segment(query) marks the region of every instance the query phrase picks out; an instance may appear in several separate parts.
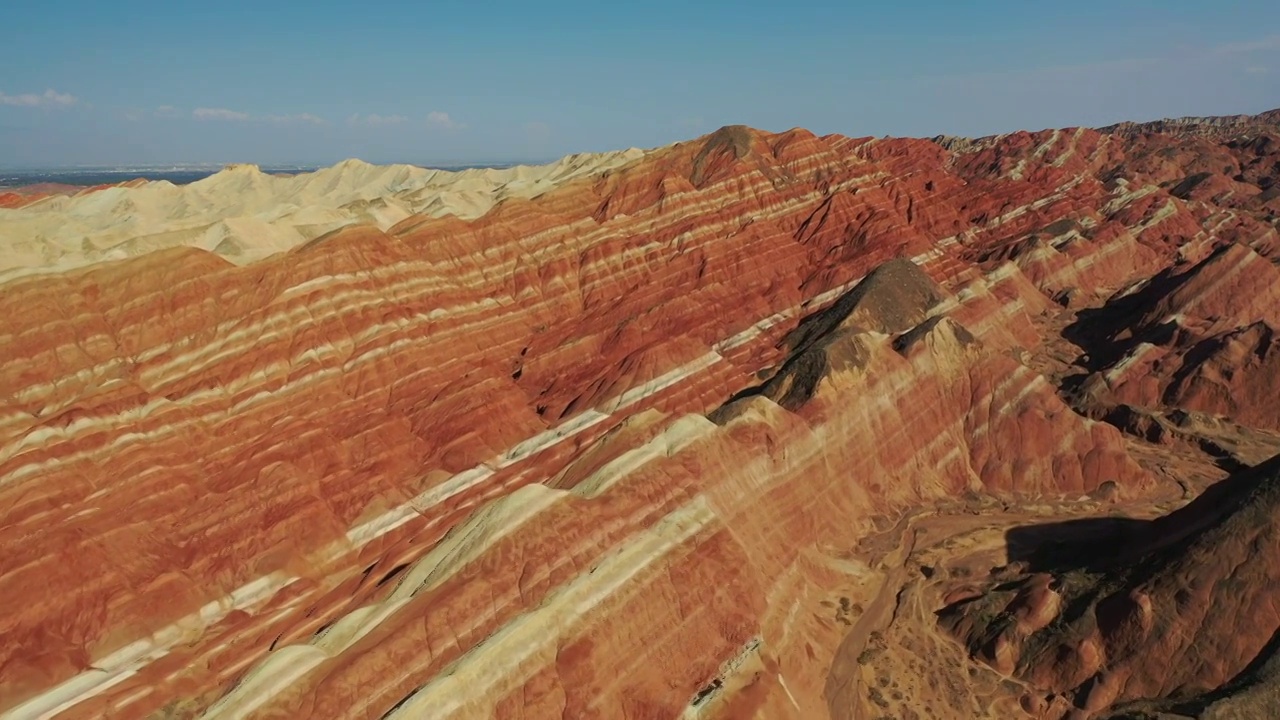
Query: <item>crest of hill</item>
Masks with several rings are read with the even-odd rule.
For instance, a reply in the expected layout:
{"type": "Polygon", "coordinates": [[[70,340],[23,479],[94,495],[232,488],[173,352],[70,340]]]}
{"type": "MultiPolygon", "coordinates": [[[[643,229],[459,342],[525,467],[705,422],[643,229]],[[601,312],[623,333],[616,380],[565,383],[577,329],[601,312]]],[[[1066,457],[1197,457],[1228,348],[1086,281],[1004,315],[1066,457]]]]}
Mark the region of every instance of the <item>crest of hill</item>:
{"type": "MultiPolygon", "coordinates": [[[[1220,139],[1251,136],[1259,134],[1280,132],[1280,108],[1253,115],[1196,116],[1169,118],[1146,122],[1127,121],[1106,126],[1095,128],[1099,133],[1129,138],[1153,134],[1164,134],[1181,137],[1204,137],[1220,139]]],[[[1003,134],[978,137],[956,136],[943,134],[931,138],[933,142],[952,152],[963,154],[980,151],[996,144],[1009,135],[1003,134]]],[[[1064,133],[1077,128],[1064,128],[1064,133]]]]}
{"type": "Polygon", "coordinates": [[[1097,129],[1102,133],[1132,136],[1159,133],[1180,136],[1231,137],[1269,131],[1273,132],[1280,131],[1280,108],[1253,115],[1197,116],[1164,119],[1148,122],[1122,122],[1097,129]]]}
{"type": "Polygon", "coordinates": [[[246,264],[352,224],[373,224],[383,231],[410,216],[477,218],[505,199],[534,197],[562,183],[615,168],[643,157],[647,151],[632,149],[604,153],[571,155],[546,165],[447,171],[408,165],[375,165],[353,158],[321,170],[291,176],[266,174],[253,164],[232,165],[207,178],[181,187],[164,181],[110,187],[76,194],[50,197],[16,208],[0,209],[0,280],[38,272],[63,271],[103,261],[121,259],[169,247],[203,247],[239,264],[246,264]],[[240,233],[250,227],[257,232],[240,233]]]}
{"type": "Polygon", "coordinates": [[[944,298],[943,290],[918,266],[908,259],[898,258],[886,262],[873,270],[852,290],[838,299],[832,306],[804,320],[784,341],[796,351],[803,351],[838,330],[847,329],[869,330],[889,334],[901,332],[917,325],[927,317],[929,310],[944,298]]]}
{"type": "MultiPolygon", "coordinates": [[[[777,373],[760,386],[746,391],[747,395],[761,393],[792,411],[807,402],[814,394],[820,381],[830,372],[833,364],[863,367],[868,359],[864,344],[849,339],[867,331],[889,335],[915,329],[901,339],[907,346],[920,336],[935,330],[937,322],[927,322],[930,311],[945,298],[945,293],[919,266],[907,259],[897,258],[877,266],[851,290],[843,295],[830,307],[804,318],[795,330],[781,341],[791,349],[787,358],[777,373]]],[[[948,319],[945,331],[954,333],[959,343],[966,344],[974,339],[966,330],[948,319]]]]}

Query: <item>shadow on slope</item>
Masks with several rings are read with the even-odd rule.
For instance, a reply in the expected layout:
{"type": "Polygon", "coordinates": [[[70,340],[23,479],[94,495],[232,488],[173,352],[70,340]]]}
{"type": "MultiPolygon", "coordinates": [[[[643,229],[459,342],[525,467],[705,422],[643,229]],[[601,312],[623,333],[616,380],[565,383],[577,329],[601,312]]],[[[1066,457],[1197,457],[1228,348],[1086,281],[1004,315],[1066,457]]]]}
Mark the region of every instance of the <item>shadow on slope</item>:
{"type": "Polygon", "coordinates": [[[1042,690],[1048,700],[1064,698],[1086,717],[1155,717],[1165,713],[1197,718],[1276,717],[1274,713],[1255,714],[1280,702],[1280,658],[1276,655],[1280,618],[1274,604],[1280,573],[1280,455],[1255,467],[1232,474],[1177,511],[1151,521],[1105,518],[1018,527],[1005,533],[1010,557],[1027,563],[994,573],[986,593],[956,602],[938,612],[939,622],[968,647],[973,656],[1042,690]]]}
{"type": "Polygon", "coordinates": [[[827,375],[833,363],[862,364],[866,359],[857,356],[857,346],[837,341],[851,335],[871,331],[893,335],[913,328],[926,320],[929,311],[944,298],[944,292],[921,269],[908,259],[898,258],[879,265],[829,307],[806,316],[778,345],[788,347],[790,351],[780,369],[763,383],[738,392],[725,405],[756,395],[765,395],[791,411],[807,402],[813,395],[821,379],[827,375]]]}

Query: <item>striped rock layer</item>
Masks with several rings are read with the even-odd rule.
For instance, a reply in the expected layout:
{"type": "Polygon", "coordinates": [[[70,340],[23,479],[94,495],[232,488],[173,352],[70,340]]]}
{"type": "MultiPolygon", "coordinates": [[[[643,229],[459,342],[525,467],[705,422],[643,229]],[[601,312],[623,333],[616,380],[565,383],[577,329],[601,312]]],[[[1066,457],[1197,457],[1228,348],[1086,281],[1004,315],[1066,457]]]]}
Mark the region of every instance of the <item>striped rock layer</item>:
{"type": "MultiPolygon", "coordinates": [[[[1143,161],[1175,140],[1071,130],[1004,136],[952,151],[933,141],[859,139],[731,128],[563,182],[535,198],[510,197],[476,220],[413,215],[387,228],[350,226],[244,266],[197,247],[174,247],[57,274],[23,275],[0,286],[0,706],[5,717],[712,717],[815,717],[828,710],[822,691],[839,636],[793,611],[848,575],[852,549],[877,517],[970,492],[1027,497],[1086,493],[1107,480],[1132,489],[1148,482],[1114,427],[1077,415],[1022,359],[1046,340],[1037,319],[1055,305],[1097,302],[1179,262],[1218,257],[1230,245],[1267,258],[1279,244],[1259,199],[1181,198],[1143,161]],[[760,667],[748,707],[706,699],[746,669],[760,667]]],[[[1177,140],[1188,159],[1233,149],[1196,138],[1177,140]]]]}

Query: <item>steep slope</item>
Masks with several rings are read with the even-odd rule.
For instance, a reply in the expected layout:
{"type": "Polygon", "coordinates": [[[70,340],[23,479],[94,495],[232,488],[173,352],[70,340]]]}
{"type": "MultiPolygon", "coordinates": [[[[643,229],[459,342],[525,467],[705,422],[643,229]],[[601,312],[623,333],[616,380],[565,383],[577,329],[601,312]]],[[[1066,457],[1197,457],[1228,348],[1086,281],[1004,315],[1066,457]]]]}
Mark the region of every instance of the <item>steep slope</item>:
{"type": "MultiPolygon", "coordinates": [[[[971,488],[1038,494],[1073,489],[1106,475],[1136,489],[1145,477],[1127,457],[1115,429],[1072,416],[1048,387],[1030,374],[990,361],[980,342],[948,318],[937,317],[898,339],[872,332],[817,339],[832,355],[812,396],[788,410],[761,395],[747,395],[703,416],[671,418],[663,431],[558,491],[526,487],[496,507],[482,511],[445,539],[442,549],[407,568],[392,592],[304,644],[272,657],[214,709],[213,716],[339,713],[351,691],[396,704],[389,717],[418,717],[428,712],[480,717],[537,715],[549,709],[571,716],[675,717],[705,685],[739,679],[711,658],[735,656],[737,663],[778,662],[803,651],[786,641],[791,622],[772,616],[771,598],[796,592],[784,578],[826,546],[852,543],[869,512],[923,502],[971,488]],[[477,581],[495,601],[486,641],[466,652],[469,641],[419,625],[423,608],[448,616],[473,601],[477,581]],[[1028,473],[1041,478],[1048,467],[1060,469],[1053,486],[1037,487],[1026,477],[1005,477],[990,466],[1016,468],[1013,457],[1039,457],[1028,473]],[[555,554],[590,569],[554,588],[555,569],[543,548],[551,537],[561,539],[555,554]],[[916,449],[884,443],[885,438],[915,431],[945,439],[916,449]],[[991,426],[995,422],[1021,423],[1028,431],[1016,439],[991,426]],[[652,667],[682,657],[677,674],[653,674],[652,667]],[[414,646],[432,648],[406,667],[404,652],[414,646]],[[392,658],[402,658],[398,673],[381,671],[392,658]],[[375,633],[385,639],[375,644],[352,641],[375,633]],[[1048,455],[1036,441],[1052,438],[1048,455]]],[[[786,687],[814,687],[821,683],[820,665],[786,674],[786,687]]],[[[864,301],[885,302],[874,290],[859,294],[864,301]]],[[[715,689],[700,694],[702,705],[717,699],[715,689]]]]}
{"type": "Polygon", "coordinates": [[[1280,568],[1280,456],[1222,482],[1185,507],[1168,516],[1073,549],[1069,560],[1041,573],[1002,582],[997,592],[948,607],[941,619],[979,655],[1002,671],[1016,673],[1047,696],[1046,704],[1072,705],[1089,713],[1162,706],[1191,708],[1201,697],[1228,685],[1248,670],[1266,665],[1274,651],[1273,635],[1280,627],[1273,596],[1280,568]],[[1116,557],[1098,551],[1119,546],[1125,549],[1116,557]]]}
{"type": "MultiPolygon", "coordinates": [[[[26,253],[0,300],[0,634],[0,709],[16,716],[411,717],[776,717],[855,716],[870,696],[851,667],[894,597],[875,592],[903,574],[871,565],[859,544],[905,516],[1062,504],[1090,495],[1135,503],[1159,487],[1115,426],[1078,414],[1032,365],[1070,343],[1057,335],[1064,306],[1149,301],[1156,319],[1166,306],[1138,285],[1244,249],[1265,264],[1275,229],[1262,206],[1226,207],[1158,182],[1143,163],[1158,142],[1073,130],[1011,136],[962,154],[925,140],[852,138],[728,127],[704,138],[644,153],[569,158],[554,166],[424,180],[415,169],[344,165],[290,180],[239,167],[182,190],[146,186],[45,201],[0,218],[0,230],[26,253]],[[53,217],[72,233],[106,227],[100,248],[125,257],[59,271],[58,240],[32,229],[53,217]],[[158,240],[130,225],[161,216],[191,223],[158,240]]],[[[1192,291],[1167,302],[1206,310],[1196,332],[1230,332],[1236,319],[1192,291]]],[[[1124,330],[1097,336],[1122,354],[1124,330]]],[[[997,716],[1006,708],[973,700],[976,713],[997,716]]],[[[946,698],[929,695],[933,716],[945,716],[946,698]]],[[[1267,296],[1239,318],[1269,312],[1267,296]]]]}
{"type": "Polygon", "coordinates": [[[1079,406],[1098,416],[1121,404],[1147,408],[1175,408],[1231,418],[1250,427],[1280,431],[1280,411],[1276,408],[1271,391],[1280,386],[1280,371],[1273,349],[1275,328],[1280,326],[1280,273],[1274,264],[1246,247],[1227,243],[1197,265],[1158,276],[1137,292],[1121,297],[1083,317],[1075,330],[1084,344],[1096,348],[1092,364],[1097,370],[1082,382],[1079,406]]]}

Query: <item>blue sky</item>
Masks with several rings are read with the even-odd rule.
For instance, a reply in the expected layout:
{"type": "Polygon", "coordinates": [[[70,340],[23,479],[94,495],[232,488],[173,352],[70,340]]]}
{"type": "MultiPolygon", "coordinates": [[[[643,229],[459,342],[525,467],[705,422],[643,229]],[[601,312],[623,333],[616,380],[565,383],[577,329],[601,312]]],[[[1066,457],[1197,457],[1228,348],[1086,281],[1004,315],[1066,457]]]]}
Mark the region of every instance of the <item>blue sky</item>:
{"type": "Polygon", "coordinates": [[[1255,112],[1280,106],[1280,25],[1273,0],[1241,2],[1130,1],[1019,2],[698,2],[477,2],[384,0],[361,8],[350,2],[63,0],[14,4],[0,29],[0,166],[190,162],[327,163],[354,156],[377,162],[499,161],[549,158],[572,152],[661,145],[738,122],[775,131],[795,127],[854,135],[980,134],[1180,115],[1255,112]]]}

